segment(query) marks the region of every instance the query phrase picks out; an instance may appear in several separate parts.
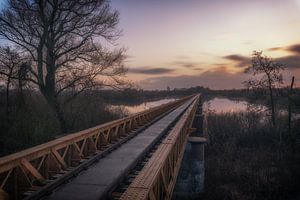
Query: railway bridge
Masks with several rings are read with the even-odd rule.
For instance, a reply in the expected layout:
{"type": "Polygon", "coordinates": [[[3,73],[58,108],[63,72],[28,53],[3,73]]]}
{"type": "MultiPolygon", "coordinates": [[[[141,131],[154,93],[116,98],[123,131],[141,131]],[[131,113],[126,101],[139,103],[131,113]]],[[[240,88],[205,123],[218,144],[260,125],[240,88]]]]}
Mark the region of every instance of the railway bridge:
{"type": "Polygon", "coordinates": [[[44,144],[10,155],[0,158],[0,199],[28,199],[61,200],[72,199],[76,200],[113,199],[131,200],[140,199],[175,199],[181,195],[198,194],[201,190],[201,162],[203,158],[203,143],[206,139],[202,137],[202,123],[203,119],[201,99],[201,95],[192,95],[133,115],[78,132],[64,136],[44,144]]]}

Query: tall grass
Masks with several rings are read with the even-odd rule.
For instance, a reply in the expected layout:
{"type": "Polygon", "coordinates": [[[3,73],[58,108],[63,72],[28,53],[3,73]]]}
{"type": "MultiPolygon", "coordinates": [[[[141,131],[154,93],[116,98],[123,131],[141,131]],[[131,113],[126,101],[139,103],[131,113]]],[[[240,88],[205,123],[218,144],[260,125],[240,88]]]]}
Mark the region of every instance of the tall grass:
{"type": "Polygon", "coordinates": [[[258,199],[296,199],[300,197],[300,163],[299,122],[294,122],[293,127],[293,131],[296,136],[292,142],[288,136],[286,120],[283,115],[278,117],[279,126],[274,129],[261,113],[251,112],[241,112],[239,113],[224,113],[218,114],[212,113],[208,114],[208,126],[209,142],[206,148],[205,157],[205,182],[204,199],[247,199],[251,200],[258,199]],[[280,144],[280,134],[283,139],[280,144]]]}
{"type": "MultiPolygon", "coordinates": [[[[49,107],[41,95],[37,93],[32,92],[25,95],[26,104],[18,107],[17,99],[13,97],[10,103],[11,107],[8,121],[5,112],[5,104],[1,95],[0,100],[0,156],[2,156],[49,141],[64,134],[59,131],[59,125],[57,120],[49,107]]],[[[64,113],[67,123],[68,128],[70,133],[82,130],[94,126],[119,118],[125,115],[122,109],[112,111],[108,107],[106,102],[98,95],[91,93],[87,93],[77,97],[73,102],[64,107],[64,113]]]]}

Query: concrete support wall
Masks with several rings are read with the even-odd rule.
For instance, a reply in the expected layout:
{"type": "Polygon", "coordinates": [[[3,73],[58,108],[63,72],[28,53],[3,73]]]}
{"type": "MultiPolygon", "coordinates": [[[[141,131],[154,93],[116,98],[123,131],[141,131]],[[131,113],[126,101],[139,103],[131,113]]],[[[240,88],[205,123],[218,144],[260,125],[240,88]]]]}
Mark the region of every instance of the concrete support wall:
{"type": "Polygon", "coordinates": [[[205,173],[204,164],[204,148],[205,138],[203,138],[203,122],[202,107],[202,103],[199,103],[199,105],[194,119],[193,124],[194,131],[191,133],[186,146],[183,161],[182,161],[180,170],[174,190],[173,194],[172,199],[199,199],[204,188],[204,171],[205,173]]]}

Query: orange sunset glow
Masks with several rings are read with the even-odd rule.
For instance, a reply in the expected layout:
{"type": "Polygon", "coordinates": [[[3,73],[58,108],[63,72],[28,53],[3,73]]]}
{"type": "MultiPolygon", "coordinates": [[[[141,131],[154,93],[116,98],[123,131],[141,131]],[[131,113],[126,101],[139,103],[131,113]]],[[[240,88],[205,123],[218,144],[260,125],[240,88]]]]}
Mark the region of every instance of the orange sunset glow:
{"type": "Polygon", "coordinates": [[[0,199],[27,200],[31,199],[50,200],[108,200],[188,200],[289,200],[300,199],[300,0],[0,0],[0,190],[0,199]]]}
{"type": "Polygon", "coordinates": [[[263,0],[243,1],[229,0],[201,0],[197,1],[191,0],[187,1],[171,0],[160,1],[122,0],[113,0],[110,5],[120,12],[120,22],[119,27],[123,32],[122,37],[118,40],[118,44],[127,48],[128,57],[125,65],[130,68],[127,76],[143,89],[165,89],[168,85],[172,88],[179,87],[188,87],[201,85],[217,89],[242,88],[241,82],[248,76],[243,73],[243,69],[249,65],[253,50],[263,51],[265,55],[270,56],[282,62],[286,68],[285,76],[288,80],[292,76],[300,76],[300,40],[299,36],[300,28],[300,0],[263,0]]]}

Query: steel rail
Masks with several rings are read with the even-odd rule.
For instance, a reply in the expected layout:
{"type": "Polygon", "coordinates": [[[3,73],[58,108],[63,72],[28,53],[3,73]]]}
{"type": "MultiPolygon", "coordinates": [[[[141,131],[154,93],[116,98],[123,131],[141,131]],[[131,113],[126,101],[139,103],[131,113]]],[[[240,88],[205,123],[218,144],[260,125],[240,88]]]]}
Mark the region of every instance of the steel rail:
{"type": "Polygon", "coordinates": [[[107,199],[111,199],[118,200],[128,188],[129,186],[141,171],[145,165],[149,160],[158,147],[170,133],[175,126],[179,120],[193,103],[195,99],[191,99],[190,103],[189,104],[185,109],[183,113],[176,117],[175,121],[169,124],[167,129],[163,132],[151,146],[141,159],[139,159],[139,162],[137,162],[134,168],[129,172],[127,174],[114,188],[113,186],[114,189],[110,191],[108,195],[110,197],[107,199]]]}
{"type": "Polygon", "coordinates": [[[194,101],[185,113],[176,124],[170,132],[158,147],[150,158],[128,187],[126,191],[121,195],[120,199],[125,200],[140,200],[171,199],[177,176],[179,171],[185,148],[188,136],[191,131],[192,124],[196,111],[199,101],[200,96],[196,96],[194,101]]]}
{"type": "Polygon", "coordinates": [[[11,198],[16,199],[20,199],[25,196],[21,196],[22,192],[27,191],[39,191],[47,185],[65,174],[73,175],[80,170],[79,166],[83,165],[82,162],[98,155],[103,155],[120,145],[125,141],[138,132],[134,130],[149,123],[159,116],[180,105],[191,97],[190,96],[138,113],[134,115],[110,122],[91,128],[59,138],[44,144],[7,156],[0,158],[0,199],[11,198]]]}

